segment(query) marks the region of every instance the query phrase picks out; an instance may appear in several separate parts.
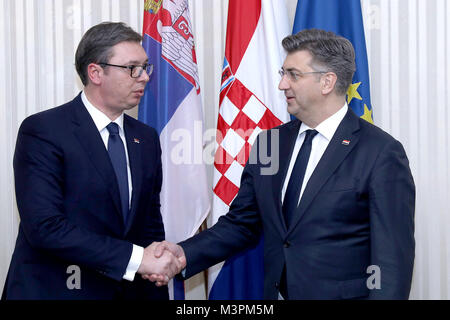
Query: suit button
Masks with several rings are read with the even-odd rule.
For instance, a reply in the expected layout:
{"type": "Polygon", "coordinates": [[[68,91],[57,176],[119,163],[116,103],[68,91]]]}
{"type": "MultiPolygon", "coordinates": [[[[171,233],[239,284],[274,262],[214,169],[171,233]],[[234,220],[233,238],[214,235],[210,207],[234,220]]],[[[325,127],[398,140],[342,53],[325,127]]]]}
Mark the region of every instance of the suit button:
{"type": "Polygon", "coordinates": [[[291,245],[292,244],[288,241],[287,240],[284,244],[285,249],[286,248],[289,248],[291,245]]]}
{"type": "Polygon", "coordinates": [[[278,289],[279,289],[279,283],[276,282],[275,284],[275,288],[278,289]]]}

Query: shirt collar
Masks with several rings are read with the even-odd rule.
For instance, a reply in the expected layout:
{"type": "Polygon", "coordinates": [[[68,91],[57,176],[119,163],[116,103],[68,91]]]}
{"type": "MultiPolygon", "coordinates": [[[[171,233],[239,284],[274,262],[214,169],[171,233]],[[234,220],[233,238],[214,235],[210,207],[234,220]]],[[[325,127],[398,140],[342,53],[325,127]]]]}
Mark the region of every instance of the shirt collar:
{"type": "Polygon", "coordinates": [[[114,122],[119,125],[119,130],[123,132],[123,127],[124,117],[123,112],[116,120],[112,121],[102,112],[91,103],[88,99],[84,91],[83,91],[81,95],[81,99],[87,110],[91,116],[99,132],[100,132],[105,129],[108,124],[112,122],[114,122]]]}
{"type": "Polygon", "coordinates": [[[348,106],[345,102],[344,106],[331,116],[325,120],[320,123],[316,128],[311,128],[302,122],[299,132],[299,135],[306,131],[310,129],[314,129],[317,131],[329,141],[331,140],[339,125],[345,116],[348,110],[348,106]]]}

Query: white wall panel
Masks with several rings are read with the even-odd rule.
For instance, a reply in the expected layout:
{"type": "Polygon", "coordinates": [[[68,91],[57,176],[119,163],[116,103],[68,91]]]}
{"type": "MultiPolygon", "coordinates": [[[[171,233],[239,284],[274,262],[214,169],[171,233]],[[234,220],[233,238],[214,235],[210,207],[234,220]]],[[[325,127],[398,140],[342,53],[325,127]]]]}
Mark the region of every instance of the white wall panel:
{"type": "MultiPolygon", "coordinates": [[[[443,131],[447,133],[444,144],[442,145],[445,150],[446,166],[440,170],[445,180],[443,191],[445,191],[439,202],[442,203],[444,208],[440,213],[443,217],[443,222],[442,220],[443,227],[447,232],[444,232],[446,239],[444,243],[443,254],[446,255],[446,261],[445,266],[446,274],[440,279],[447,284],[447,289],[442,296],[450,300],[450,235],[448,231],[450,226],[450,216],[448,212],[448,201],[444,202],[444,199],[449,199],[450,189],[450,139],[449,135],[450,123],[450,112],[449,108],[450,104],[450,93],[447,85],[445,89],[445,113],[443,117],[446,119],[443,131]]],[[[445,53],[446,61],[445,66],[442,66],[446,76],[446,83],[448,84],[450,80],[450,61],[447,60],[450,55],[450,23],[447,18],[450,17],[450,4],[445,0],[445,17],[447,17],[446,22],[446,34],[444,40],[446,50],[445,53]]]]}

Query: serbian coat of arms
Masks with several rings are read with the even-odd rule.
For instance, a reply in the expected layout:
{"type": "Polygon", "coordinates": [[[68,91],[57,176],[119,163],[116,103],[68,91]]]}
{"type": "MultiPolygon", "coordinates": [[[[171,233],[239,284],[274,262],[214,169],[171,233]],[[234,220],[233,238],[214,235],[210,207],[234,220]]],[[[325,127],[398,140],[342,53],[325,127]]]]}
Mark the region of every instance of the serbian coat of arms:
{"type": "Polygon", "coordinates": [[[191,27],[187,0],[145,0],[144,33],[151,37],[162,45],[161,54],[166,61],[168,62],[199,91],[199,82],[193,34],[191,27]]]}

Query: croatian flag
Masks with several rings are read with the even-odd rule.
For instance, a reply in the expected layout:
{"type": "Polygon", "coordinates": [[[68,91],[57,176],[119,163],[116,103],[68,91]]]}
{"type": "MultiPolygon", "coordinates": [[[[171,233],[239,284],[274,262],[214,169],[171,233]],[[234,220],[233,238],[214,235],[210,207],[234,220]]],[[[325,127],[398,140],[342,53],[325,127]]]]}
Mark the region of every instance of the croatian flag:
{"type": "MultiPolygon", "coordinates": [[[[161,193],[161,211],[164,223],[166,239],[172,242],[179,242],[193,236],[199,228],[210,210],[206,171],[203,161],[203,117],[193,35],[190,19],[187,0],[145,0],[143,35],[143,44],[150,62],[154,64],[154,70],[139,106],[139,120],[155,128],[160,135],[162,153],[163,183],[161,193]]],[[[169,293],[173,299],[184,299],[183,285],[175,281],[175,291],[169,284],[169,293]]]]}
{"type": "MultiPolygon", "coordinates": [[[[214,168],[213,203],[213,211],[208,220],[208,225],[211,226],[216,223],[220,216],[226,214],[239,189],[241,175],[249,156],[251,147],[259,133],[263,130],[275,127],[289,120],[284,94],[277,89],[280,79],[278,72],[282,65],[285,57],[281,42],[284,37],[290,34],[287,12],[283,1],[275,0],[229,0],[225,56],[223,68],[216,141],[217,145],[214,168]]],[[[262,245],[263,238],[260,243],[255,247],[209,269],[209,299],[262,299],[264,274],[262,245]]]]}

